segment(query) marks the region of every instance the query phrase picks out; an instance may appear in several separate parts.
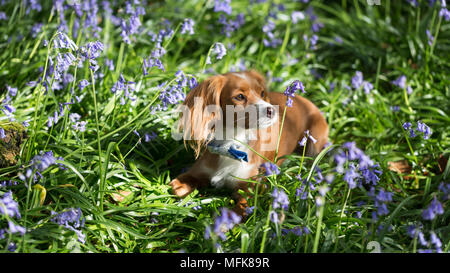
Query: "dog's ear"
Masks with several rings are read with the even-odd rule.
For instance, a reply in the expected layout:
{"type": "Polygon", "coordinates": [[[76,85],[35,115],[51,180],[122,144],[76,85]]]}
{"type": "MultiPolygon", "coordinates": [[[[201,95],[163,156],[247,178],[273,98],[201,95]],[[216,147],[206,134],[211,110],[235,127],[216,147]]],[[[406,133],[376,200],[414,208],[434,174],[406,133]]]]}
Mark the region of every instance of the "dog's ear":
{"type": "Polygon", "coordinates": [[[186,113],[183,113],[180,119],[180,126],[179,130],[183,131],[185,146],[187,142],[192,147],[197,158],[200,154],[202,149],[208,143],[208,138],[213,132],[213,128],[210,128],[210,122],[219,117],[217,116],[217,112],[208,111],[207,108],[209,109],[213,106],[220,107],[220,96],[226,82],[226,78],[220,74],[207,79],[192,89],[187,95],[183,104],[190,110],[186,113]]]}
{"type": "Polygon", "coordinates": [[[265,90],[266,90],[266,81],[264,77],[258,72],[254,70],[249,70],[251,71],[246,71],[247,75],[248,75],[252,78],[265,90]]]}

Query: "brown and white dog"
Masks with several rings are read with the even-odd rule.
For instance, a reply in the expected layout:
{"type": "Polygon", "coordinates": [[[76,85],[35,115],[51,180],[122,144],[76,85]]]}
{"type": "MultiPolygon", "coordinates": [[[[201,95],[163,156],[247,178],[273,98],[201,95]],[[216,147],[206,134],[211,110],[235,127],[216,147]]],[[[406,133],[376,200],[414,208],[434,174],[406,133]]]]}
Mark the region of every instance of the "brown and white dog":
{"type": "MultiPolygon", "coordinates": [[[[306,98],[295,95],[292,106],[287,109],[280,140],[278,141],[284,108],[286,107],[286,96],[281,93],[267,91],[264,78],[258,73],[254,71],[245,71],[213,76],[205,80],[189,92],[182,106],[187,110],[181,115],[179,128],[183,131],[184,138],[194,150],[198,159],[192,167],[186,172],[181,174],[170,182],[174,194],[180,197],[185,197],[198,187],[212,185],[216,187],[227,186],[236,190],[234,197],[238,203],[234,210],[243,217],[248,203],[238,192],[239,188],[248,192],[248,183],[243,181],[257,175],[261,164],[266,162],[260,155],[272,161],[276,158],[293,153],[307,129],[317,142],[308,141],[307,148],[307,155],[314,156],[322,150],[328,139],[328,126],[325,119],[316,106],[306,98]],[[219,133],[222,138],[219,142],[224,145],[231,142],[244,143],[241,150],[248,154],[248,161],[238,160],[205,149],[209,142],[218,137],[219,133]],[[249,114],[253,108],[257,116],[249,114]]],[[[283,160],[277,160],[277,165],[281,164],[283,160]]]]}

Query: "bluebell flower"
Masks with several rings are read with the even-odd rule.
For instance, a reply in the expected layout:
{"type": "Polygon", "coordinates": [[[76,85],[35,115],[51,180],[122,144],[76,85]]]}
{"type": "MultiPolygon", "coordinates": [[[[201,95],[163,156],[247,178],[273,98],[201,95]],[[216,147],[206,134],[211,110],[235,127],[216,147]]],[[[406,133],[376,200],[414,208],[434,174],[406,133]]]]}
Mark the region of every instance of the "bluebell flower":
{"type": "Polygon", "coordinates": [[[220,216],[216,217],[213,230],[216,235],[224,241],[226,240],[226,236],[225,234],[226,232],[234,227],[234,225],[239,224],[241,220],[241,216],[237,215],[235,212],[231,211],[226,208],[222,208],[220,216]]]}
{"type": "Polygon", "coordinates": [[[402,89],[404,89],[406,86],[406,76],[404,75],[402,75],[400,76],[395,80],[391,83],[401,88],[402,89]]]}
{"type": "Polygon", "coordinates": [[[305,18],[305,14],[304,16],[303,12],[298,11],[294,11],[291,13],[291,17],[292,23],[296,24],[298,21],[306,19],[305,18]]]}
{"type": "Polygon", "coordinates": [[[75,42],[70,39],[65,33],[61,32],[60,31],[53,41],[53,44],[55,48],[63,48],[70,49],[73,51],[79,50],[78,49],[78,47],[75,42]]]}
{"type": "Polygon", "coordinates": [[[0,14],[0,20],[5,20],[6,21],[8,19],[5,12],[1,11],[0,14]]]}
{"type": "Polygon", "coordinates": [[[409,122],[404,122],[402,126],[403,126],[404,130],[409,130],[407,129],[411,128],[412,124],[409,122]]]}
{"type": "Polygon", "coordinates": [[[287,195],[284,191],[283,189],[279,189],[275,188],[272,193],[271,195],[274,199],[273,198],[272,208],[274,209],[281,208],[285,210],[288,210],[289,204],[289,199],[287,195]]]}
{"type": "Polygon", "coordinates": [[[318,142],[317,141],[310,133],[309,130],[306,130],[304,134],[305,134],[301,141],[299,143],[300,146],[305,146],[307,142],[308,138],[309,139],[314,143],[318,142]]]}
{"type": "Polygon", "coordinates": [[[82,233],[81,228],[84,227],[85,219],[82,215],[82,212],[80,208],[74,209],[76,208],[70,208],[62,212],[58,213],[51,211],[52,216],[50,220],[55,223],[59,225],[69,229],[73,231],[77,234],[78,238],[79,241],[83,243],[85,242],[85,235],[82,233]]]}
{"type": "Polygon", "coordinates": [[[150,133],[145,133],[144,136],[144,140],[145,142],[149,142],[157,138],[157,134],[153,131],[149,134],[150,133]]]}
{"type": "Polygon", "coordinates": [[[231,34],[235,31],[239,29],[245,22],[245,14],[241,13],[237,15],[235,20],[231,19],[227,19],[227,17],[223,14],[220,15],[218,22],[223,26],[222,29],[222,33],[224,33],[227,37],[231,37],[231,34]]]}
{"type": "Polygon", "coordinates": [[[373,89],[373,85],[369,82],[365,81],[363,83],[363,87],[365,94],[369,94],[372,89],[373,89]]]}
{"type": "Polygon", "coordinates": [[[298,197],[302,200],[306,200],[308,196],[308,191],[306,189],[306,185],[303,183],[306,181],[302,181],[300,174],[295,177],[302,183],[300,187],[296,189],[296,197],[298,197]]]}
{"type": "Polygon", "coordinates": [[[420,121],[418,121],[417,124],[417,131],[420,132],[424,133],[424,139],[429,139],[429,137],[431,134],[431,130],[429,126],[428,126],[424,123],[420,121]]]}
{"type": "Polygon", "coordinates": [[[232,7],[230,6],[231,0],[215,0],[214,11],[215,12],[223,12],[229,15],[230,15],[232,11],[232,7]]]}
{"type": "Polygon", "coordinates": [[[254,208],[256,207],[252,206],[250,207],[246,207],[246,214],[249,215],[253,213],[254,212],[254,208]]]}
{"type": "Polygon", "coordinates": [[[431,31],[427,29],[426,32],[426,34],[428,38],[428,45],[431,46],[432,46],[434,39],[434,38],[431,33],[431,31]]]}
{"type": "Polygon", "coordinates": [[[147,69],[150,68],[155,67],[163,71],[165,71],[165,68],[161,60],[155,57],[149,57],[148,59],[144,58],[143,61],[143,76],[148,75],[148,73],[147,69]]]}
{"type": "Polygon", "coordinates": [[[356,171],[356,168],[354,164],[350,164],[349,169],[345,172],[344,179],[348,184],[349,188],[352,189],[356,187],[356,183],[355,179],[359,177],[359,175],[356,171]]]}
{"type": "Polygon", "coordinates": [[[436,195],[433,200],[427,208],[423,210],[422,214],[422,218],[426,220],[433,220],[436,216],[437,215],[442,215],[444,212],[442,205],[438,200],[437,200],[436,195]]]}
{"type": "Polygon", "coordinates": [[[396,112],[400,111],[400,107],[397,105],[393,105],[395,106],[390,106],[390,109],[392,112],[396,112]]]}
{"type": "Polygon", "coordinates": [[[363,83],[363,75],[361,71],[357,71],[356,70],[354,78],[353,76],[352,79],[352,85],[354,89],[356,89],[360,88],[360,87],[363,83]]]}
{"type": "Polygon", "coordinates": [[[57,157],[59,158],[54,157],[54,155],[52,151],[45,152],[41,151],[40,154],[36,155],[30,160],[31,168],[40,172],[42,172],[48,168],[52,165],[56,164],[56,160],[62,160],[62,157],[57,157]]]}
{"type": "Polygon", "coordinates": [[[227,54],[227,51],[225,47],[222,43],[218,42],[217,41],[214,45],[213,51],[216,55],[216,58],[220,60],[221,59],[227,54]]]}
{"type": "Polygon", "coordinates": [[[4,139],[6,136],[4,128],[1,128],[0,126],[0,139],[4,139]]]}
{"type": "Polygon", "coordinates": [[[186,18],[185,20],[184,18],[183,24],[181,26],[181,34],[189,33],[191,35],[195,34],[194,33],[194,28],[193,30],[194,22],[191,18],[186,18]]]}
{"type": "Polygon", "coordinates": [[[342,44],[343,42],[342,38],[338,36],[337,35],[334,39],[336,43],[337,42],[338,44],[342,44]]]}
{"type": "Polygon", "coordinates": [[[286,106],[291,107],[293,102],[292,98],[296,97],[295,96],[296,91],[301,91],[304,93],[306,93],[302,82],[298,80],[296,80],[288,86],[284,92],[284,95],[288,97],[287,98],[286,106]]]}
{"type": "Polygon", "coordinates": [[[79,83],[78,86],[81,92],[82,91],[83,91],[85,87],[89,85],[90,84],[86,79],[82,79],[79,83]]]}
{"type": "Polygon", "coordinates": [[[276,212],[272,210],[269,213],[269,217],[270,221],[276,224],[280,222],[280,218],[277,212],[276,212]]]}
{"type": "Polygon", "coordinates": [[[447,183],[441,182],[438,187],[438,190],[443,193],[443,201],[450,200],[450,183],[447,183]]]}
{"type": "Polygon", "coordinates": [[[442,243],[436,234],[432,231],[430,233],[430,242],[437,248],[435,249],[440,249],[442,247],[442,243]]]}
{"type": "Polygon", "coordinates": [[[280,172],[277,165],[270,162],[266,162],[262,164],[261,164],[260,168],[261,167],[265,169],[265,176],[268,176],[273,174],[278,175],[280,172]]]}
{"type": "Polygon", "coordinates": [[[19,211],[18,203],[13,199],[12,193],[13,192],[9,191],[5,193],[3,193],[0,197],[0,201],[3,205],[0,205],[0,214],[6,215],[7,216],[11,218],[14,218],[21,219],[21,215],[19,211]]]}
{"type": "Polygon", "coordinates": [[[447,8],[443,7],[442,7],[439,13],[440,18],[441,17],[444,17],[445,21],[449,21],[450,19],[450,12],[447,8]]]}
{"type": "Polygon", "coordinates": [[[31,34],[33,38],[36,38],[37,36],[40,32],[42,28],[43,24],[41,23],[37,23],[33,25],[31,29],[31,34]]]}

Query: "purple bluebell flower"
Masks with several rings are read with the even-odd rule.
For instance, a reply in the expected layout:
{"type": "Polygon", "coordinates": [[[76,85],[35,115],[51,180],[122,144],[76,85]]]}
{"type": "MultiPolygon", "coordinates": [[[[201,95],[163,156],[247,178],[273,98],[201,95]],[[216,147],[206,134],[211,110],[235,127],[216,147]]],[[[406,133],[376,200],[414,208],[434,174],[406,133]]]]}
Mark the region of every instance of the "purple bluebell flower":
{"type": "Polygon", "coordinates": [[[400,76],[395,80],[391,83],[401,88],[402,89],[404,89],[406,85],[406,76],[404,75],[402,75],[400,76]]]}
{"type": "Polygon", "coordinates": [[[307,142],[308,139],[310,139],[314,144],[318,141],[311,135],[309,130],[306,130],[304,134],[305,134],[305,135],[299,143],[300,146],[305,146],[307,142]]]}
{"type": "Polygon", "coordinates": [[[65,33],[61,32],[55,37],[55,38],[53,41],[54,47],[57,48],[61,48],[70,49],[73,51],[79,50],[75,42],[70,39],[65,33]]]}
{"type": "Polygon", "coordinates": [[[449,21],[450,19],[450,12],[447,8],[443,7],[442,7],[439,13],[440,18],[441,17],[444,17],[445,21],[449,21]]]}
{"type": "Polygon", "coordinates": [[[426,32],[428,39],[428,45],[431,46],[432,46],[434,39],[434,38],[431,33],[431,31],[427,29],[426,32]]]}
{"type": "Polygon", "coordinates": [[[304,16],[303,12],[299,11],[294,11],[291,13],[291,17],[292,23],[297,24],[298,21],[306,19],[305,18],[305,14],[304,16]]]}
{"type": "Polygon", "coordinates": [[[273,174],[278,175],[280,172],[277,165],[270,162],[266,162],[262,164],[261,164],[260,168],[261,167],[265,169],[265,176],[268,176],[273,174]]]}
{"type": "Polygon", "coordinates": [[[233,225],[239,224],[241,220],[241,216],[237,215],[235,212],[231,211],[226,208],[222,208],[220,216],[216,217],[213,230],[216,235],[224,241],[226,240],[226,235],[224,234],[235,226],[233,225]]]}
{"type": "Polygon", "coordinates": [[[373,220],[377,220],[378,216],[388,215],[389,211],[387,207],[387,203],[391,202],[393,193],[384,191],[384,189],[380,188],[378,194],[375,194],[375,187],[371,187],[371,188],[368,194],[374,201],[374,205],[378,209],[372,213],[372,216],[373,220]]]}
{"type": "Polygon", "coordinates": [[[8,19],[5,12],[1,11],[0,14],[0,20],[5,20],[6,21],[8,19]]]}
{"type": "Polygon", "coordinates": [[[393,105],[395,106],[391,106],[390,109],[391,111],[396,112],[400,111],[400,107],[397,105],[393,105]]]}
{"type": "Polygon", "coordinates": [[[280,219],[278,213],[275,211],[271,210],[269,213],[269,217],[270,221],[276,224],[280,222],[280,219]]]}
{"type": "Polygon", "coordinates": [[[133,13],[128,20],[124,20],[122,19],[120,23],[121,29],[121,35],[123,39],[124,43],[131,44],[131,40],[130,36],[137,33],[139,28],[142,24],[140,20],[138,15],[134,14],[133,13]]]}
{"type": "Polygon", "coordinates": [[[338,36],[337,35],[334,39],[336,43],[337,42],[338,44],[342,44],[343,42],[342,38],[338,36]]]}
{"type": "Polygon", "coordinates": [[[325,198],[321,196],[316,196],[315,202],[317,207],[321,207],[322,206],[325,204],[325,198]]]}
{"type": "Polygon", "coordinates": [[[231,34],[242,26],[245,22],[245,16],[242,12],[236,16],[235,20],[231,19],[227,19],[227,17],[223,14],[220,15],[218,22],[223,26],[222,29],[222,33],[224,33],[227,37],[231,37],[231,34]]]}
{"type": "Polygon", "coordinates": [[[62,212],[58,213],[51,211],[52,216],[50,220],[55,223],[59,225],[69,229],[73,231],[77,234],[78,238],[79,241],[83,243],[85,242],[85,235],[82,233],[81,228],[84,227],[85,218],[83,217],[82,212],[80,208],[74,209],[76,208],[70,208],[62,212]]]}
{"type": "Polygon", "coordinates": [[[89,85],[90,84],[86,79],[82,79],[79,83],[78,86],[81,92],[82,91],[83,91],[85,87],[89,85]]]}
{"type": "Polygon", "coordinates": [[[144,136],[144,140],[145,142],[149,142],[157,138],[158,137],[156,133],[153,131],[150,133],[145,133],[144,136]]]}
{"type": "Polygon", "coordinates": [[[222,43],[218,42],[217,41],[214,45],[213,49],[213,53],[216,54],[216,58],[220,60],[221,59],[227,54],[227,51],[225,47],[222,43]]]}
{"type": "Polygon", "coordinates": [[[413,90],[409,84],[406,88],[407,94],[412,94],[413,90]]]}
{"type": "Polygon", "coordinates": [[[107,66],[110,71],[114,71],[114,67],[115,68],[113,60],[111,60],[107,58],[105,58],[105,66],[107,66]]]}
{"type": "Polygon", "coordinates": [[[193,30],[194,22],[191,18],[186,18],[181,26],[181,34],[190,33],[188,34],[193,35],[194,33],[194,28],[193,30]]]}
{"type": "Polygon", "coordinates": [[[42,151],[37,155],[32,158],[30,162],[32,168],[39,171],[40,172],[42,172],[48,168],[52,165],[56,164],[56,159],[61,160],[62,158],[61,157],[57,158],[55,158],[52,151],[45,152],[45,153],[42,151]]]}
{"type": "Polygon", "coordinates": [[[291,107],[292,107],[293,100],[291,99],[295,97],[295,92],[299,90],[303,92],[304,93],[306,93],[302,82],[298,80],[296,80],[288,86],[284,92],[284,95],[288,97],[287,98],[286,106],[291,107]]]}
{"type": "Polygon", "coordinates": [[[363,83],[363,87],[365,94],[369,94],[372,89],[373,89],[373,85],[369,82],[365,81],[363,83]]]}
{"type": "Polygon", "coordinates": [[[149,57],[148,59],[144,58],[143,61],[143,76],[148,75],[148,73],[147,69],[150,68],[155,67],[163,71],[165,71],[165,68],[161,60],[155,57],[149,57]]]}
{"type": "Polygon", "coordinates": [[[443,193],[443,201],[450,200],[450,183],[446,183],[442,182],[439,185],[438,190],[443,193]]]}
{"type": "Polygon", "coordinates": [[[264,38],[263,41],[264,46],[269,47],[275,48],[279,46],[282,42],[281,39],[275,37],[275,35],[273,32],[275,29],[275,23],[270,17],[262,28],[263,32],[265,33],[268,38],[269,39],[264,38]]]}
{"type": "Polygon", "coordinates": [[[432,220],[434,219],[436,215],[442,215],[444,212],[442,205],[438,200],[437,201],[436,195],[433,200],[429,206],[427,208],[423,210],[422,214],[422,218],[426,220],[432,220]]]}
{"type": "Polygon", "coordinates": [[[271,195],[274,199],[273,198],[272,208],[274,209],[281,208],[285,210],[288,210],[289,204],[289,199],[287,195],[284,191],[283,189],[279,189],[275,188],[272,193],[271,195]]]}
{"type": "Polygon", "coordinates": [[[41,31],[43,24],[41,23],[38,23],[34,24],[31,30],[31,34],[33,38],[36,38],[40,31],[41,31]]]}
{"type": "Polygon", "coordinates": [[[6,215],[7,216],[13,218],[21,219],[21,215],[19,211],[18,203],[13,199],[12,193],[13,192],[9,191],[5,193],[3,193],[0,197],[0,202],[2,203],[0,206],[0,214],[6,215]]]}
{"type": "Polygon", "coordinates": [[[4,139],[6,136],[4,128],[1,128],[0,126],[0,139],[4,139]]]}
{"type": "Polygon", "coordinates": [[[424,123],[420,121],[418,121],[417,124],[417,131],[420,132],[424,133],[424,139],[429,139],[429,137],[431,134],[431,130],[429,126],[428,126],[424,123]]]}
{"type": "Polygon", "coordinates": [[[352,189],[356,187],[356,183],[355,179],[359,177],[359,175],[356,171],[356,168],[354,164],[350,164],[349,167],[349,169],[345,172],[344,179],[348,184],[349,188],[352,189]]]}
{"type": "Polygon", "coordinates": [[[433,244],[434,245],[436,249],[440,249],[442,247],[442,243],[441,241],[436,234],[432,231],[430,233],[430,240],[431,244],[433,244]]]}
{"type": "Polygon", "coordinates": [[[352,79],[352,85],[354,89],[356,89],[360,88],[360,87],[363,83],[363,75],[361,71],[357,71],[356,70],[354,78],[353,76],[352,79]]]}
{"type": "Polygon", "coordinates": [[[407,130],[411,128],[412,124],[409,122],[404,122],[402,126],[403,126],[404,130],[407,130]]]}
{"type": "Polygon", "coordinates": [[[79,121],[75,122],[72,126],[72,128],[76,131],[84,132],[86,131],[86,127],[85,127],[87,123],[87,121],[79,121]]]}
{"type": "Polygon", "coordinates": [[[223,12],[229,15],[230,15],[232,11],[232,7],[230,6],[231,0],[215,0],[214,11],[215,12],[223,12]]]}
{"type": "Polygon", "coordinates": [[[253,213],[254,212],[254,208],[256,207],[252,206],[250,207],[246,207],[246,214],[249,215],[253,213]]]}

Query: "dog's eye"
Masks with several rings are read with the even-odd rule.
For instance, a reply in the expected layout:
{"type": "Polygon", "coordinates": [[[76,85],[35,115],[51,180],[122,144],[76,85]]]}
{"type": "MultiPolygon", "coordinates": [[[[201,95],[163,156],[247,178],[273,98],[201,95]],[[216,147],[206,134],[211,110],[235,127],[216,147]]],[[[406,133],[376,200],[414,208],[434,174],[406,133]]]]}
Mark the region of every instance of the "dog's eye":
{"type": "Polygon", "coordinates": [[[261,93],[261,97],[265,98],[264,97],[265,93],[263,90],[261,93]]]}
{"type": "Polygon", "coordinates": [[[246,99],[246,98],[243,94],[239,94],[239,95],[235,97],[236,100],[241,101],[246,99]]]}

